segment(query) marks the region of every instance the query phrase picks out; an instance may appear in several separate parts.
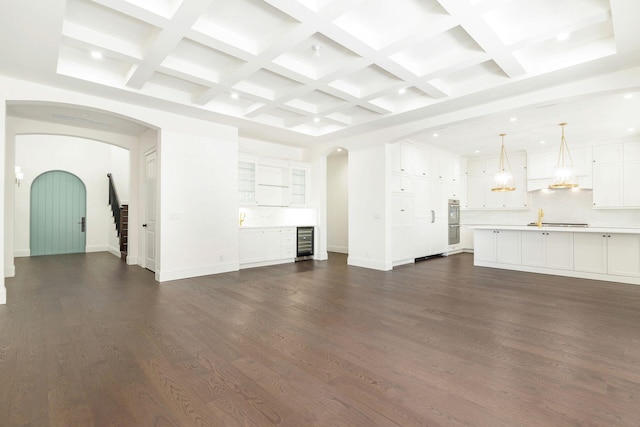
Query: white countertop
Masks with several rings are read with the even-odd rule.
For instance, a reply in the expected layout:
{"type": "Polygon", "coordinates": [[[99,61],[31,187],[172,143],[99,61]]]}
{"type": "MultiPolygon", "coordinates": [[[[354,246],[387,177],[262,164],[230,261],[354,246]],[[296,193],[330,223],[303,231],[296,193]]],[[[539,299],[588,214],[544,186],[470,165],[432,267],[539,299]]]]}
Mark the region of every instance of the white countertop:
{"type": "Polygon", "coordinates": [[[257,229],[278,228],[288,228],[307,227],[317,227],[314,225],[265,225],[267,226],[261,225],[244,225],[239,227],[240,230],[245,229],[257,229]]]}
{"type": "Polygon", "coordinates": [[[497,229],[502,230],[527,231],[554,231],[586,233],[610,233],[633,234],[640,234],[640,227],[632,228],[634,227],[604,227],[600,226],[596,227],[557,227],[545,226],[541,227],[524,225],[475,225],[470,228],[482,230],[493,230],[497,229]]]}

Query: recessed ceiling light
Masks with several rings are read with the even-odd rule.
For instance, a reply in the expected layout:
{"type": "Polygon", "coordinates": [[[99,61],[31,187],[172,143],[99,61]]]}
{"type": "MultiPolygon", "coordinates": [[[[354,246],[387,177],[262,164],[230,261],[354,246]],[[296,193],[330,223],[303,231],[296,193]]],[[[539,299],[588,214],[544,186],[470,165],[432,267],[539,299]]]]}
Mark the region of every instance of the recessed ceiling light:
{"type": "Polygon", "coordinates": [[[567,33],[561,33],[557,35],[556,40],[559,41],[565,41],[569,38],[569,34],[567,33]]]}
{"type": "Polygon", "coordinates": [[[342,148],[337,148],[337,152],[342,152],[342,148]]]}
{"type": "Polygon", "coordinates": [[[433,135],[433,137],[437,137],[440,135],[437,133],[433,133],[432,137],[433,135]]]}
{"type": "Polygon", "coordinates": [[[314,117],[313,121],[316,123],[319,123],[320,122],[320,118],[318,117],[314,117]]]}
{"type": "Polygon", "coordinates": [[[398,89],[398,94],[402,95],[406,93],[406,88],[402,88],[398,89]]]}
{"type": "Polygon", "coordinates": [[[538,142],[541,144],[546,144],[546,141],[544,140],[542,140],[538,142]]]}
{"type": "Polygon", "coordinates": [[[511,117],[510,120],[510,122],[514,122],[517,121],[517,117],[511,117]]]}
{"type": "Polygon", "coordinates": [[[635,130],[635,128],[630,128],[629,127],[628,132],[634,132],[635,130]]]}
{"type": "Polygon", "coordinates": [[[232,92],[230,96],[232,99],[236,100],[240,97],[239,96],[237,93],[233,92],[232,92]]]}
{"type": "Polygon", "coordinates": [[[633,98],[634,95],[632,94],[626,94],[625,96],[624,94],[624,99],[629,99],[633,98]]]}
{"type": "Polygon", "coordinates": [[[475,150],[475,154],[479,154],[480,152],[480,150],[475,150]]]}
{"type": "Polygon", "coordinates": [[[321,46],[322,45],[317,44],[313,44],[311,47],[311,48],[313,51],[315,56],[318,57],[320,56],[321,46]]]}
{"type": "Polygon", "coordinates": [[[95,59],[101,59],[103,58],[103,54],[101,52],[97,51],[92,51],[91,53],[91,57],[95,59]]]}

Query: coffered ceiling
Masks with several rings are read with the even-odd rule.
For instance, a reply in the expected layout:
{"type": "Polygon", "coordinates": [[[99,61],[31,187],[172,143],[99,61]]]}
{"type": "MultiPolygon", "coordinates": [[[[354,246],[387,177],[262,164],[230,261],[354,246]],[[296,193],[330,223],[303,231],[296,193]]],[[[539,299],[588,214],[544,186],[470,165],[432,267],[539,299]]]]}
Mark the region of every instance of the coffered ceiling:
{"type": "MultiPolygon", "coordinates": [[[[6,19],[42,18],[41,27],[33,22],[11,37],[33,39],[34,54],[43,54],[39,61],[13,52],[14,62],[0,66],[0,71],[60,86],[76,88],[119,99],[239,126],[241,134],[305,145],[396,127],[422,119],[549,87],[556,78],[559,83],[640,65],[638,33],[627,15],[640,10],[635,0],[174,0],[45,0],[5,3],[6,19]],[[41,66],[41,70],[24,70],[29,65],[41,66]]],[[[411,136],[420,141],[432,138],[438,126],[429,124],[423,129],[411,127],[411,136]]],[[[475,133],[494,137],[498,130],[488,129],[477,119],[475,133]]],[[[538,111],[540,104],[523,102],[523,116],[538,111]]],[[[469,123],[448,124],[454,131],[469,130],[469,123]]],[[[574,111],[582,109],[588,100],[572,101],[574,111]]],[[[556,122],[566,118],[544,118],[556,122]]]]}

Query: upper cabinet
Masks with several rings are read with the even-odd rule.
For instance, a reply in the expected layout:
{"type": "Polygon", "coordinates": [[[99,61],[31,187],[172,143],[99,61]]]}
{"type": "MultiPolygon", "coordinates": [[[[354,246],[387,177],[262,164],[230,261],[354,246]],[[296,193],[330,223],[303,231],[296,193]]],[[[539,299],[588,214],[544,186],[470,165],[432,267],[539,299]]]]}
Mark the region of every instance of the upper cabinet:
{"type": "Polygon", "coordinates": [[[240,205],[252,205],[256,203],[256,164],[253,162],[243,161],[239,161],[238,168],[238,179],[239,201],[240,205]]]}
{"type": "Polygon", "coordinates": [[[593,208],[640,208],[640,164],[640,141],[597,146],[593,146],[593,208]]]}
{"type": "Polygon", "coordinates": [[[306,165],[281,161],[264,159],[254,160],[243,159],[238,162],[238,178],[239,200],[240,205],[275,206],[307,206],[309,198],[309,169],[306,165]]]}
{"type": "Polygon", "coordinates": [[[428,178],[444,181],[446,188],[446,197],[460,199],[462,192],[460,186],[461,178],[459,157],[449,153],[435,149],[403,141],[391,145],[391,151],[390,156],[391,160],[392,182],[393,191],[407,191],[406,178],[402,179],[399,177],[428,178]]]}
{"type": "Polygon", "coordinates": [[[409,174],[413,174],[414,166],[414,152],[416,147],[412,144],[405,142],[401,142],[392,144],[391,155],[391,166],[392,172],[409,174]]]}
{"type": "Polygon", "coordinates": [[[467,187],[467,194],[466,201],[463,206],[468,209],[527,209],[526,166],[527,158],[525,154],[511,154],[509,158],[515,189],[514,191],[504,192],[496,192],[490,191],[494,184],[494,174],[499,170],[499,157],[468,160],[466,173],[467,187]]]}
{"type": "Polygon", "coordinates": [[[309,168],[306,166],[292,164],[289,169],[290,171],[290,206],[306,206],[309,202],[309,168]]]}
{"type": "MultiPolygon", "coordinates": [[[[552,180],[554,169],[558,161],[558,150],[554,151],[546,151],[542,152],[534,151],[527,153],[527,190],[532,191],[549,188],[548,187],[552,180]]],[[[592,179],[592,155],[590,146],[585,148],[572,148],[570,152],[574,167],[575,172],[580,188],[589,189],[593,188],[592,179]]]]}

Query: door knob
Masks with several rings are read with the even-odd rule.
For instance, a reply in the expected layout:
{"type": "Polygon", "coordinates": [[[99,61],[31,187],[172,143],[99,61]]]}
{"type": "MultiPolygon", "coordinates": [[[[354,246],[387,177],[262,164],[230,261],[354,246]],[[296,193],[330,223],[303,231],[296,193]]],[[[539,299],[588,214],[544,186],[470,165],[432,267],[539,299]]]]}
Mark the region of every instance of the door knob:
{"type": "Polygon", "coordinates": [[[141,227],[145,227],[146,229],[147,225],[146,223],[141,225],[143,226],[141,227]]]}

